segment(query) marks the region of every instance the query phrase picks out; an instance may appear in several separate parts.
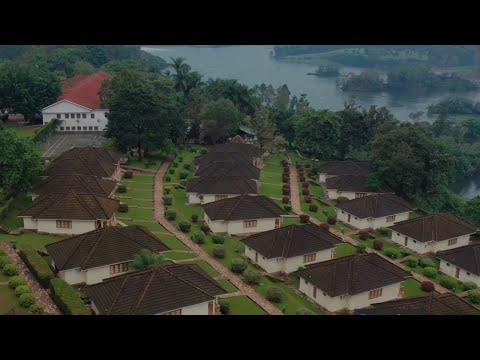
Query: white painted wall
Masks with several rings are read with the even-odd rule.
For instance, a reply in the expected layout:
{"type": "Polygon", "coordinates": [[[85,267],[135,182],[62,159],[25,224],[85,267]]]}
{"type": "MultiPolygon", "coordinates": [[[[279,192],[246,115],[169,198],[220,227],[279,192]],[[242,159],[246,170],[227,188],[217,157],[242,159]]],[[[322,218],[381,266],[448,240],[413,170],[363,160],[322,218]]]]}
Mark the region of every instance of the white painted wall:
{"type": "MultiPolygon", "coordinates": [[[[477,275],[466,271],[465,269],[460,268],[459,276],[458,279],[462,282],[475,282],[480,288],[480,276],[477,275]]],[[[439,271],[445,274],[455,278],[455,277],[457,266],[444,260],[440,260],[439,269],[439,271]]]]}
{"type": "MultiPolygon", "coordinates": [[[[358,192],[344,191],[339,191],[335,189],[327,189],[326,194],[328,199],[336,199],[339,197],[345,197],[349,199],[350,200],[352,200],[356,198],[356,193],[360,193],[358,192]]],[[[376,193],[375,192],[367,192],[366,191],[365,196],[371,195],[376,193]]]]}
{"type": "Polygon", "coordinates": [[[399,214],[394,214],[397,216],[393,222],[387,222],[387,217],[376,218],[370,219],[372,220],[367,219],[363,219],[357,218],[353,215],[351,215],[350,223],[348,220],[348,213],[337,208],[336,207],[337,219],[359,229],[363,229],[370,228],[377,229],[381,227],[387,227],[392,225],[397,222],[408,220],[410,212],[401,213],[399,214]]]}
{"type": "Polygon", "coordinates": [[[347,299],[347,307],[351,310],[363,308],[370,305],[374,303],[379,303],[388,301],[396,299],[400,297],[401,282],[384,287],[383,286],[382,296],[372,299],[368,299],[369,293],[370,292],[366,292],[352,296],[347,299]]]}
{"type": "MultiPolygon", "coordinates": [[[[264,219],[257,219],[257,227],[248,228],[244,228],[243,225],[244,220],[232,221],[227,222],[227,232],[230,234],[241,234],[256,233],[271,230],[275,228],[275,218],[268,218],[264,219]]],[[[282,218],[280,216],[280,227],[282,223],[282,218]]]]}
{"type": "Polygon", "coordinates": [[[58,272],[58,276],[69,284],[71,285],[76,284],[85,283],[86,281],[86,272],[84,271],[77,271],[77,269],[70,269],[68,270],[60,271],[58,272]]]}
{"type": "MultiPolygon", "coordinates": [[[[204,204],[216,201],[215,196],[218,195],[227,195],[227,198],[230,198],[239,196],[239,194],[203,194],[203,199],[200,199],[199,194],[197,193],[196,193],[191,192],[187,193],[187,200],[189,204],[204,204]]],[[[257,195],[255,194],[250,194],[253,195],[257,195]]]]}
{"type": "Polygon", "coordinates": [[[60,127],[64,127],[63,131],[67,131],[66,126],[70,127],[70,132],[73,126],[75,127],[75,131],[101,131],[105,130],[106,125],[108,120],[104,114],[109,111],[106,109],[91,109],[63,100],[56,104],[43,110],[42,112],[43,124],[47,123],[53,118],[57,118],[57,114],[60,114],[60,120],[61,122],[57,130],[61,131],[60,127]],[[69,119],[64,118],[67,112],[69,115],[69,119]],[[75,114],[75,119],[71,119],[71,114],[75,114]],[[79,119],[76,118],[77,113],[81,114],[79,119]],[[99,130],[93,130],[96,125],[99,130]],[[82,114],[86,114],[86,118],[84,119],[82,114]],[[84,130],[83,126],[87,126],[87,130],[84,130]],[[91,114],[94,114],[94,118],[91,118],[91,114]],[[76,129],[80,125],[81,130],[76,129]],[[90,130],[89,127],[93,128],[90,130]]]}
{"type": "MultiPolygon", "coordinates": [[[[74,234],[82,234],[96,229],[96,222],[93,220],[72,220],[72,228],[56,228],[56,219],[33,219],[30,217],[23,217],[24,228],[28,230],[36,230],[40,232],[43,232],[55,234],[63,234],[67,235],[74,234]]],[[[116,218],[114,215],[108,222],[108,226],[116,226],[116,218]]],[[[60,220],[68,220],[66,219],[57,219],[60,220]]]]}
{"type": "MultiPolygon", "coordinates": [[[[426,254],[424,253],[434,252],[451,249],[467,245],[469,244],[470,235],[465,235],[457,238],[457,243],[453,245],[449,246],[448,243],[448,239],[443,241],[437,242],[431,242],[425,243],[418,241],[411,237],[407,237],[407,243],[406,247],[420,254],[426,254]]],[[[392,231],[391,240],[396,243],[405,246],[405,235],[394,231],[392,231]]]]}
{"type": "Polygon", "coordinates": [[[114,274],[110,274],[110,265],[118,264],[116,263],[109,265],[86,269],[86,270],[77,271],[77,269],[72,269],[61,271],[59,271],[59,277],[66,281],[68,283],[72,285],[74,284],[85,283],[88,285],[96,284],[101,282],[106,279],[116,276],[125,274],[133,270],[126,272],[114,274]]]}
{"type": "MultiPolygon", "coordinates": [[[[208,315],[208,305],[209,301],[201,303],[192,305],[185,307],[182,308],[182,315],[208,315]]],[[[162,315],[162,313],[158,314],[155,315],[162,315]]]]}

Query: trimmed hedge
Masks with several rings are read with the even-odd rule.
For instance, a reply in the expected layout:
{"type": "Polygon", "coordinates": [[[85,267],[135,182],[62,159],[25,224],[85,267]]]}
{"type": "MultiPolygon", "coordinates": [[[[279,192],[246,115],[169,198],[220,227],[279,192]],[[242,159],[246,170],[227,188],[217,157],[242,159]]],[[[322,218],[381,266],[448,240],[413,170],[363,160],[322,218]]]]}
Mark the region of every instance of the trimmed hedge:
{"type": "Polygon", "coordinates": [[[91,315],[91,311],[86,307],[83,301],[76,290],[63,280],[58,278],[50,280],[52,298],[59,308],[64,314],[71,315],[91,315]]]}
{"type": "Polygon", "coordinates": [[[282,203],[284,204],[288,204],[290,202],[290,198],[288,196],[284,196],[283,198],[282,196],[282,203]]]}
{"type": "Polygon", "coordinates": [[[30,306],[29,310],[34,314],[42,314],[44,309],[44,307],[42,305],[38,304],[34,304],[30,306]]]}
{"type": "Polygon", "coordinates": [[[232,260],[231,265],[231,271],[237,274],[241,274],[247,269],[248,265],[248,263],[244,260],[237,258],[236,258],[232,260]]]}
{"type": "Polygon", "coordinates": [[[433,282],[429,281],[423,281],[421,284],[421,289],[426,292],[431,292],[435,290],[435,288],[433,282]]]}
{"type": "Polygon", "coordinates": [[[121,203],[119,206],[118,211],[122,213],[124,213],[128,212],[129,207],[127,203],[121,203]]]}
{"type": "Polygon", "coordinates": [[[314,204],[310,204],[309,207],[309,211],[316,212],[318,211],[318,205],[314,204]]]}
{"type": "Polygon", "coordinates": [[[50,280],[54,278],[54,274],[47,263],[38,253],[32,246],[28,245],[23,245],[20,250],[19,254],[21,258],[25,263],[29,269],[37,279],[42,286],[46,288],[50,285],[50,280]]]}
{"type": "Polygon", "coordinates": [[[327,223],[331,225],[335,225],[337,220],[336,216],[329,216],[327,219],[327,223]]]}
{"type": "Polygon", "coordinates": [[[198,230],[196,231],[195,231],[192,237],[192,239],[195,243],[200,244],[206,243],[205,242],[205,234],[203,231],[199,230],[198,230]]]}
{"type": "Polygon", "coordinates": [[[19,296],[19,304],[23,307],[28,308],[35,304],[35,297],[30,293],[24,293],[19,296]]]}
{"type": "Polygon", "coordinates": [[[185,233],[189,232],[191,228],[191,224],[187,221],[185,220],[183,220],[179,222],[179,227],[181,231],[185,233]]]}
{"type": "Polygon", "coordinates": [[[261,276],[262,276],[260,272],[255,270],[250,269],[246,269],[243,274],[245,282],[251,285],[259,284],[260,282],[261,276]]]}
{"type": "Polygon", "coordinates": [[[367,240],[369,238],[369,234],[368,230],[360,230],[358,233],[360,239],[365,240],[367,240]]]}
{"type": "Polygon", "coordinates": [[[126,185],[122,185],[124,184],[120,185],[119,184],[118,191],[117,189],[118,193],[125,193],[127,192],[127,188],[126,185]]]}
{"type": "Polygon", "coordinates": [[[10,278],[8,282],[9,287],[13,289],[17,288],[19,286],[26,285],[26,281],[23,277],[19,276],[14,276],[10,278]]]}
{"type": "Polygon", "coordinates": [[[128,179],[134,178],[133,177],[133,172],[129,170],[127,171],[125,171],[123,175],[123,178],[128,179]]]}
{"type": "Polygon", "coordinates": [[[311,203],[312,201],[312,197],[310,196],[304,196],[304,199],[305,203],[311,203]]]}
{"type": "Polygon", "coordinates": [[[172,205],[173,203],[173,196],[171,195],[164,195],[163,198],[164,205],[172,205]]]}
{"type": "Polygon", "coordinates": [[[57,127],[61,122],[60,120],[56,118],[52,118],[46,125],[41,128],[40,129],[32,138],[32,142],[37,143],[39,143],[43,141],[54,132],[57,127]]]}
{"type": "Polygon", "coordinates": [[[284,207],[285,211],[290,212],[291,212],[292,208],[292,206],[288,204],[284,205],[284,207]]]}
{"type": "Polygon", "coordinates": [[[226,255],[226,249],[225,245],[219,244],[217,244],[213,246],[213,253],[214,257],[223,259],[226,255]]]}
{"type": "Polygon", "coordinates": [[[5,266],[4,264],[3,270],[4,274],[8,276],[13,276],[18,274],[16,267],[14,264],[6,264],[5,266]]]}
{"type": "Polygon", "coordinates": [[[309,215],[303,214],[302,214],[298,217],[300,217],[300,222],[303,223],[308,223],[310,218],[309,215]]]}
{"type": "Polygon", "coordinates": [[[29,286],[25,285],[20,285],[16,287],[14,292],[17,297],[20,297],[22,294],[29,293],[31,294],[31,290],[29,286]]]}
{"type": "Polygon", "coordinates": [[[215,244],[224,244],[225,240],[225,238],[223,236],[219,235],[213,235],[212,238],[212,242],[215,244]]]}
{"type": "Polygon", "coordinates": [[[373,245],[374,249],[380,251],[383,249],[384,243],[382,241],[378,240],[374,240],[373,245]]]}
{"type": "Polygon", "coordinates": [[[218,303],[220,306],[220,312],[224,315],[225,315],[229,314],[230,310],[230,305],[228,301],[223,299],[219,299],[218,303]]]}
{"type": "Polygon", "coordinates": [[[4,266],[8,264],[11,264],[12,263],[9,257],[5,256],[0,256],[0,267],[2,270],[4,266]]]}
{"type": "Polygon", "coordinates": [[[478,286],[477,285],[475,282],[470,282],[472,281],[463,283],[462,288],[463,291],[468,291],[472,290],[477,289],[478,286]]]}
{"type": "Polygon", "coordinates": [[[169,221],[175,220],[177,215],[176,211],[172,209],[168,209],[166,212],[166,216],[167,220],[171,220],[169,221]]]}
{"type": "Polygon", "coordinates": [[[426,267],[425,269],[424,267],[423,273],[426,277],[431,278],[433,279],[434,277],[435,279],[438,274],[438,270],[432,267],[426,267]]]}
{"type": "Polygon", "coordinates": [[[319,226],[323,229],[327,231],[329,231],[330,227],[330,225],[326,223],[321,223],[319,226]]]}

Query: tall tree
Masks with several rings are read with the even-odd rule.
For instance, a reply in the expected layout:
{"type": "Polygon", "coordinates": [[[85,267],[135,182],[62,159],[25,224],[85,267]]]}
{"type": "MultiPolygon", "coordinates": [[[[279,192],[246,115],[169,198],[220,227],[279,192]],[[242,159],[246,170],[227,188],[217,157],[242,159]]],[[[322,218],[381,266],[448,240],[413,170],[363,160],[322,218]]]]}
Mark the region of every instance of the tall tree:
{"type": "Polygon", "coordinates": [[[256,113],[252,121],[253,128],[256,132],[257,139],[258,143],[261,148],[270,147],[272,142],[274,138],[275,130],[275,125],[271,117],[270,112],[266,107],[261,107],[256,113]]]}
{"type": "Polygon", "coordinates": [[[255,95],[255,91],[247,86],[239,83],[237,80],[231,79],[209,79],[203,88],[204,93],[210,100],[217,100],[222,98],[231,100],[236,107],[245,115],[253,116],[259,104],[259,100],[255,95]]]}
{"type": "Polygon", "coordinates": [[[174,69],[176,73],[175,74],[176,84],[175,86],[177,91],[185,91],[187,88],[187,80],[191,69],[190,65],[186,63],[186,59],[182,57],[170,57],[171,61],[168,65],[174,69]]]}
{"type": "Polygon", "coordinates": [[[280,111],[284,111],[285,112],[289,108],[290,100],[290,92],[287,85],[285,84],[284,84],[277,89],[277,94],[273,104],[274,108],[280,111]]]}
{"type": "Polygon", "coordinates": [[[434,133],[436,136],[440,136],[444,134],[449,134],[453,124],[453,122],[449,119],[447,111],[443,110],[442,110],[432,125],[432,129],[434,133]]]}
{"type": "Polygon", "coordinates": [[[214,144],[224,140],[229,136],[233,135],[237,131],[240,124],[241,114],[232,101],[228,99],[219,99],[219,100],[207,102],[200,113],[202,128],[202,138],[214,144]]]}

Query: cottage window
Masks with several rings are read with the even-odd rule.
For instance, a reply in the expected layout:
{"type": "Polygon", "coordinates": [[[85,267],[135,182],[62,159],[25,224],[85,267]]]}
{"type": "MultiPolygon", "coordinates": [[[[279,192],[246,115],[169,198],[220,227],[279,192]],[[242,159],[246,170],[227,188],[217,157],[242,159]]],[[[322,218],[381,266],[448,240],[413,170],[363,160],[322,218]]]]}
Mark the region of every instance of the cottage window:
{"type": "Polygon", "coordinates": [[[359,218],[355,217],[353,218],[357,219],[359,218]]]}
{"type": "Polygon", "coordinates": [[[76,116],[77,119],[80,119],[81,115],[80,113],[77,113],[76,116]]]}
{"type": "Polygon", "coordinates": [[[303,259],[303,263],[305,263],[312,262],[316,260],[316,253],[312,253],[314,254],[310,254],[304,255],[303,259]]]}
{"type": "Polygon", "coordinates": [[[447,266],[450,266],[450,263],[446,263],[447,266]]]}
{"type": "Polygon", "coordinates": [[[397,232],[397,236],[400,236],[400,233],[397,232]]]}
{"type": "Polygon", "coordinates": [[[344,212],[345,211],[342,211],[342,215],[344,212]]]}
{"type": "Polygon", "coordinates": [[[84,112],[82,115],[83,120],[84,119],[86,119],[86,115],[84,112]]]}
{"type": "Polygon", "coordinates": [[[64,127],[60,127],[60,131],[64,131],[64,127]]]}
{"type": "Polygon", "coordinates": [[[70,129],[69,125],[68,127],[67,125],[66,130],[69,131],[70,129]]]}
{"type": "Polygon", "coordinates": [[[372,299],[377,298],[382,296],[382,292],[383,288],[379,288],[381,289],[377,289],[369,291],[369,299],[372,299]]]}
{"type": "Polygon", "coordinates": [[[262,258],[263,259],[265,260],[265,257],[263,255],[262,258]]]}
{"type": "Polygon", "coordinates": [[[355,193],[355,198],[361,198],[366,196],[368,194],[364,193],[355,193]]]}
{"type": "Polygon", "coordinates": [[[448,246],[451,246],[457,244],[457,238],[452,239],[448,240],[448,246]]]}
{"type": "Polygon", "coordinates": [[[123,263],[121,263],[113,265],[110,265],[110,274],[112,275],[120,273],[127,272],[129,269],[129,263],[127,262],[123,263]]]}
{"type": "Polygon", "coordinates": [[[249,246],[249,250],[251,251],[252,250],[249,246]]]}
{"type": "Polygon", "coordinates": [[[77,130],[80,131],[81,131],[81,126],[77,126],[77,130]]]}
{"type": "Polygon", "coordinates": [[[98,126],[94,126],[94,130],[97,131],[98,130],[98,126]]]}
{"type": "Polygon", "coordinates": [[[72,227],[72,221],[64,220],[56,220],[56,228],[64,228],[71,229],[72,227]]]}
{"type": "Polygon", "coordinates": [[[412,241],[415,243],[418,241],[414,240],[412,241]]]}
{"type": "Polygon", "coordinates": [[[316,298],[317,296],[317,289],[315,286],[313,289],[313,297],[316,298]]]}
{"type": "Polygon", "coordinates": [[[56,114],[56,117],[59,119],[61,119],[61,114],[56,114]]]}
{"type": "Polygon", "coordinates": [[[466,276],[470,276],[470,272],[465,273],[468,275],[466,276]]]}
{"type": "Polygon", "coordinates": [[[65,119],[69,119],[69,114],[65,114],[65,119]]]}
{"type": "Polygon", "coordinates": [[[252,228],[257,227],[257,220],[248,220],[243,222],[243,227],[246,228],[252,228]]]}
{"type": "Polygon", "coordinates": [[[162,315],[182,315],[182,309],[179,309],[175,310],[163,313],[162,315]]]}
{"type": "Polygon", "coordinates": [[[95,118],[95,114],[93,112],[91,115],[92,120],[93,119],[95,118]]]}
{"type": "Polygon", "coordinates": [[[89,131],[92,131],[93,129],[93,127],[91,126],[89,126],[89,131]]]}
{"type": "Polygon", "coordinates": [[[75,114],[71,114],[71,118],[74,119],[75,118],[75,114]]]}
{"type": "Polygon", "coordinates": [[[325,292],[322,292],[323,296],[327,296],[325,292]]]}
{"type": "Polygon", "coordinates": [[[86,131],[87,130],[87,126],[83,126],[83,130],[86,131]]]}
{"type": "Polygon", "coordinates": [[[215,201],[222,200],[227,198],[227,195],[215,195],[215,201]]]}
{"type": "Polygon", "coordinates": [[[395,221],[396,215],[390,215],[392,216],[387,216],[386,222],[391,222],[395,221]]]}

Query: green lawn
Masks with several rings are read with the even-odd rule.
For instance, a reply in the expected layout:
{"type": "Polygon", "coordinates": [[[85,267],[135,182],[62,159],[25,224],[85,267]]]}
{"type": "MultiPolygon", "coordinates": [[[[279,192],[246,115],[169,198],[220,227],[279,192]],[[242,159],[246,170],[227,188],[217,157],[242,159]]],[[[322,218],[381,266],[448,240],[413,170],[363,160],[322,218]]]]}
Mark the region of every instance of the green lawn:
{"type": "Polygon", "coordinates": [[[198,256],[194,253],[187,253],[171,252],[167,252],[165,253],[164,253],[166,258],[173,260],[178,260],[191,259],[196,257],[198,256]]]}
{"type": "Polygon", "coordinates": [[[283,226],[286,226],[294,224],[301,224],[300,219],[299,217],[284,217],[283,220],[283,226]]]}
{"type": "Polygon", "coordinates": [[[131,190],[146,190],[153,191],[153,185],[152,183],[142,182],[130,182],[125,184],[127,187],[127,193],[131,190]]]}
{"type": "MultiPolygon", "coordinates": [[[[279,163],[278,165],[268,164],[264,166],[261,170],[261,173],[269,173],[278,174],[279,179],[280,177],[280,181],[282,180],[283,166],[279,163]]],[[[269,175],[273,175],[271,174],[266,174],[269,175]]]]}
{"type": "MultiPolygon", "coordinates": [[[[440,284],[440,280],[443,278],[449,278],[455,280],[457,283],[457,285],[453,291],[453,292],[457,293],[462,292],[462,286],[460,282],[456,279],[452,277],[445,274],[443,274],[439,272],[437,276],[434,278],[430,278],[431,281],[440,284]]],[[[422,275],[424,275],[423,268],[419,266],[412,268],[405,264],[404,267],[407,271],[411,271],[416,272],[422,275]]],[[[435,258],[431,258],[435,263],[437,265],[434,267],[438,269],[439,263],[439,259],[435,258]]]]}
{"type": "Polygon", "coordinates": [[[127,192],[125,193],[120,194],[120,196],[126,196],[138,199],[142,199],[149,200],[153,199],[153,188],[144,190],[138,190],[136,189],[134,190],[130,188],[127,188],[127,192]]]}
{"type": "Polygon", "coordinates": [[[40,125],[36,126],[11,126],[7,128],[14,130],[17,135],[18,136],[22,138],[27,138],[31,137],[36,133],[35,130],[38,129],[38,130],[44,125],[40,125]]]}
{"type": "Polygon", "coordinates": [[[201,260],[194,260],[196,261],[188,262],[186,263],[194,263],[198,265],[206,272],[210,275],[210,276],[215,277],[220,275],[220,273],[207,263],[205,261],[201,260]]]}
{"type": "Polygon", "coordinates": [[[421,288],[421,283],[418,281],[412,278],[411,278],[402,282],[403,290],[404,288],[404,293],[406,297],[410,297],[422,295],[426,293],[421,288]]]}
{"type": "Polygon", "coordinates": [[[267,315],[267,313],[262,309],[254,302],[246,296],[237,296],[239,297],[234,297],[223,300],[228,302],[230,306],[230,315],[267,315]]]}
{"type": "Polygon", "coordinates": [[[168,231],[161,225],[153,220],[150,222],[138,222],[126,220],[121,221],[127,225],[139,225],[144,227],[150,230],[151,231],[155,231],[168,233],[168,231]]]}
{"type": "Polygon", "coordinates": [[[274,184],[283,185],[282,177],[281,172],[277,174],[267,173],[264,172],[262,168],[260,175],[260,182],[263,183],[270,183],[274,184]]]}
{"type": "Polygon", "coordinates": [[[132,178],[130,179],[122,179],[122,182],[128,183],[133,182],[149,183],[153,184],[154,180],[154,175],[134,174],[132,178]]]}
{"type": "Polygon", "coordinates": [[[238,289],[227,279],[221,279],[216,281],[220,284],[220,286],[223,288],[228,292],[231,293],[238,291],[238,289]]]}
{"type": "Polygon", "coordinates": [[[23,226],[23,220],[17,216],[18,214],[31,203],[31,198],[24,193],[20,193],[22,194],[17,195],[15,199],[14,204],[7,215],[4,219],[0,221],[0,224],[6,227],[11,230],[16,229],[23,226]]]}
{"type": "Polygon", "coordinates": [[[138,156],[129,156],[128,160],[126,165],[129,166],[140,168],[148,168],[153,170],[157,170],[160,167],[164,157],[165,156],[161,153],[157,153],[155,154],[149,155],[141,161],[138,160],[138,156]]]}
{"type": "Polygon", "coordinates": [[[367,247],[372,248],[373,248],[373,244],[375,240],[379,240],[384,244],[382,249],[381,252],[385,254],[386,250],[392,248],[400,250],[402,248],[401,247],[387,239],[386,238],[378,237],[371,239],[365,240],[361,240],[358,235],[352,235],[351,237],[366,245],[367,247]]]}
{"type": "Polygon", "coordinates": [[[424,216],[424,214],[419,212],[420,211],[412,211],[414,212],[410,212],[409,217],[409,219],[414,219],[419,217],[424,216]]]}
{"type": "Polygon", "coordinates": [[[153,203],[153,199],[151,200],[144,200],[132,199],[128,199],[120,198],[122,199],[116,198],[120,201],[124,203],[126,203],[130,206],[150,207],[153,208],[154,204],[153,203]]]}
{"type": "MultiPolygon", "coordinates": [[[[310,183],[309,189],[312,196],[315,196],[320,198],[323,199],[325,198],[325,193],[322,186],[315,184],[310,183]]],[[[301,185],[300,187],[300,195],[301,193],[301,185]]]]}
{"type": "Polygon", "coordinates": [[[57,236],[53,235],[43,235],[32,233],[25,233],[27,234],[14,235],[0,234],[0,241],[9,241],[13,240],[17,242],[17,246],[20,247],[24,244],[28,244],[38,249],[43,248],[48,244],[64,239],[64,237],[57,236]]]}
{"type": "Polygon", "coordinates": [[[348,243],[342,243],[337,246],[335,252],[335,257],[338,258],[353,255],[357,253],[357,248],[354,246],[348,243]]]}
{"type": "Polygon", "coordinates": [[[9,285],[0,285],[0,315],[4,314],[13,308],[20,308],[20,306],[18,302],[18,298],[15,295],[14,291],[7,286],[9,285]]]}
{"type": "Polygon", "coordinates": [[[260,194],[270,197],[281,199],[284,196],[282,192],[282,187],[280,186],[273,185],[262,183],[260,187],[260,194]]]}
{"type": "Polygon", "coordinates": [[[282,154],[278,153],[272,153],[270,154],[264,158],[264,162],[268,163],[272,163],[280,165],[281,161],[287,158],[286,157],[286,156],[282,154]]]}
{"type": "Polygon", "coordinates": [[[153,221],[153,210],[149,209],[134,208],[130,208],[129,207],[128,212],[124,213],[120,212],[117,211],[116,216],[119,217],[131,219],[135,219],[153,221]]]}
{"type": "Polygon", "coordinates": [[[161,241],[171,249],[174,250],[189,250],[189,248],[174,236],[173,235],[155,234],[161,241]]]}

